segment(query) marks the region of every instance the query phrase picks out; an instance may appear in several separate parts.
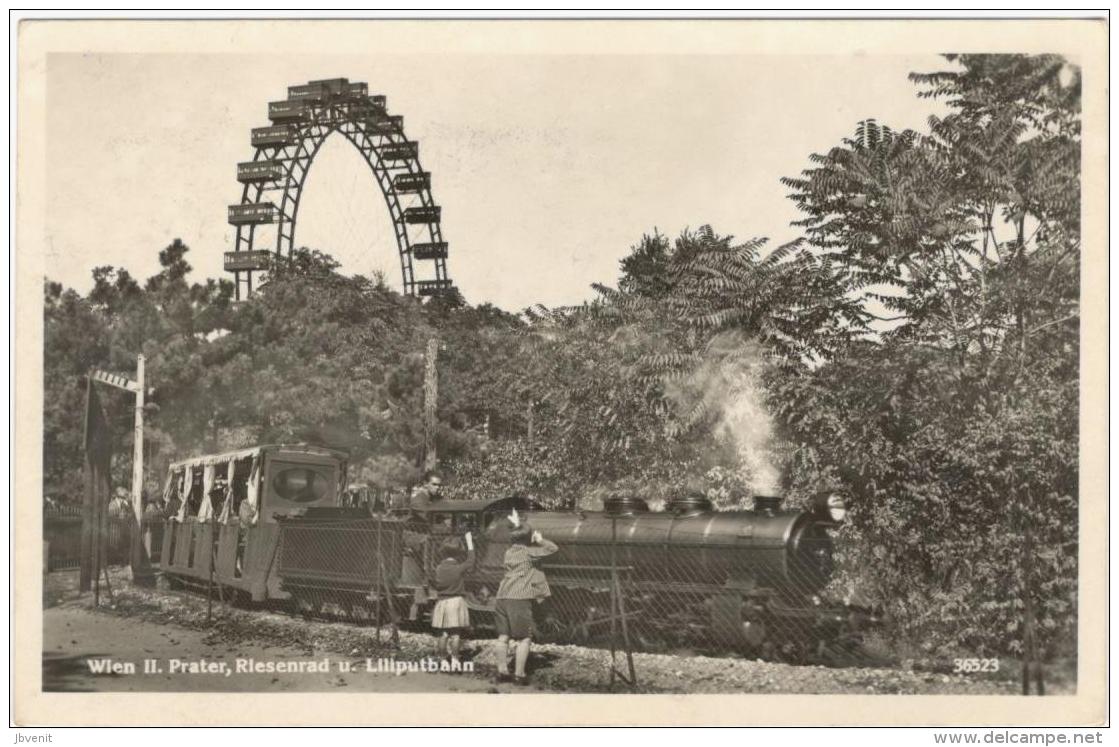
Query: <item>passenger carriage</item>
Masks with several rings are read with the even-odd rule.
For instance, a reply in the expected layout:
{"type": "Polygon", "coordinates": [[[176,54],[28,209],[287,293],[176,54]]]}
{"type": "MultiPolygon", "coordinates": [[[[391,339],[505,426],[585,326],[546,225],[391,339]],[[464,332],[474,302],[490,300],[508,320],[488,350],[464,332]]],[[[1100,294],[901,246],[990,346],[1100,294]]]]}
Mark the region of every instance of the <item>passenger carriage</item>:
{"type": "Polygon", "coordinates": [[[176,497],[180,502],[177,514],[167,521],[158,558],[160,570],[170,580],[203,585],[212,582],[243,592],[255,601],[285,597],[275,573],[275,558],[278,548],[280,517],[314,508],[337,505],[345,479],[348,455],[341,451],[309,445],[266,445],[220,454],[196,457],[170,465],[164,491],[166,504],[176,497]],[[224,489],[215,494],[214,486],[223,483],[224,489]]]}
{"type": "Polygon", "coordinates": [[[178,512],[166,522],[157,556],[159,569],[171,582],[202,586],[211,583],[240,592],[251,601],[280,600],[311,594],[320,599],[330,597],[348,607],[386,591],[401,608],[419,618],[435,597],[432,583],[443,545],[472,532],[477,541],[480,564],[491,572],[475,574],[472,588],[479,592],[472,605],[476,609],[492,608],[492,594],[500,580],[502,547],[487,547],[485,530],[515,508],[523,513],[539,507],[525,498],[469,501],[446,500],[424,507],[386,507],[372,499],[367,486],[347,484],[347,455],[341,451],[310,445],[267,445],[180,461],[170,466],[164,492],[165,501],[180,500],[178,512]]]}

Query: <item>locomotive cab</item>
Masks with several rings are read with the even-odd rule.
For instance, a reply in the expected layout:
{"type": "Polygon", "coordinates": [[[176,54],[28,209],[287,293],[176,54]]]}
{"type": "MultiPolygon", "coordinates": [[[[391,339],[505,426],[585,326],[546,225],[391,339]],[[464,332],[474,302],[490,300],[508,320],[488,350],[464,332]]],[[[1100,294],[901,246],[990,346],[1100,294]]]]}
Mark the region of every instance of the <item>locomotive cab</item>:
{"type": "Polygon", "coordinates": [[[506,523],[500,520],[514,509],[520,512],[538,511],[541,507],[529,499],[521,497],[509,497],[496,500],[441,500],[400,511],[406,518],[406,552],[399,588],[415,588],[419,593],[428,587],[440,560],[439,555],[442,545],[450,540],[461,540],[467,531],[471,532],[476,545],[477,571],[471,575],[471,583],[478,589],[496,587],[494,576],[500,581],[502,557],[508,543],[506,523]]]}

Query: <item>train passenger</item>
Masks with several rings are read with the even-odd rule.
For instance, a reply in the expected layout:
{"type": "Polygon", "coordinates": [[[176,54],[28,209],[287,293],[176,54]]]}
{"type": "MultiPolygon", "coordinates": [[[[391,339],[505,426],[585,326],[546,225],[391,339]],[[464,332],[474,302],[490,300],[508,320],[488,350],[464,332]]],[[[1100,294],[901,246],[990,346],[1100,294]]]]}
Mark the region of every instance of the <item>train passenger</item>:
{"type": "Polygon", "coordinates": [[[108,505],[108,515],[112,518],[124,518],[130,515],[131,511],[129,499],[119,492],[108,505]]]}
{"type": "Polygon", "coordinates": [[[170,499],[168,500],[164,509],[164,518],[171,519],[177,517],[182,504],[181,500],[176,493],[172,493],[170,499]]]}
{"type": "Polygon", "coordinates": [[[241,500],[237,508],[238,528],[237,544],[235,554],[235,576],[242,577],[244,570],[244,560],[248,542],[248,531],[256,522],[258,515],[257,509],[247,497],[241,500]]]}
{"type": "Polygon", "coordinates": [[[461,646],[461,637],[470,627],[469,610],[464,596],[465,590],[464,577],[473,570],[475,563],[475,552],[471,533],[467,532],[464,537],[466,547],[464,551],[457,541],[449,542],[442,549],[442,559],[435,571],[435,586],[440,598],[432,611],[432,627],[441,632],[441,650],[450,657],[453,670],[460,664],[461,646]]]}
{"type": "Polygon", "coordinates": [[[424,508],[433,503],[440,501],[442,497],[442,486],[443,480],[440,473],[430,469],[424,476],[425,484],[421,487],[417,489],[411,499],[410,506],[414,508],[424,508]]]}
{"type": "Polygon", "coordinates": [[[212,489],[209,494],[211,510],[210,517],[219,517],[222,511],[227,489],[227,484],[225,479],[219,477],[215,479],[212,489]]]}
{"type": "Polygon", "coordinates": [[[514,508],[508,519],[514,525],[510,535],[511,544],[504,556],[505,574],[496,594],[495,625],[498,635],[496,647],[496,663],[499,681],[508,681],[508,646],[511,639],[516,641],[515,648],[513,681],[519,684],[527,683],[526,666],[531,647],[533,631],[533,604],[544,600],[550,593],[545,575],[536,565],[536,561],[557,551],[558,547],[522,521],[514,508]]]}
{"type": "Polygon", "coordinates": [[[145,505],[142,516],[144,522],[151,523],[155,523],[161,521],[165,515],[165,511],[161,505],[161,498],[152,499],[148,498],[145,502],[145,505]]]}
{"type": "Polygon", "coordinates": [[[203,494],[202,490],[201,481],[194,483],[192,474],[191,481],[188,485],[186,500],[187,505],[185,517],[197,517],[201,510],[203,494]]]}
{"type": "Polygon", "coordinates": [[[242,499],[238,507],[238,519],[240,527],[247,527],[251,526],[255,523],[257,516],[257,511],[255,506],[247,499],[242,499]]]}

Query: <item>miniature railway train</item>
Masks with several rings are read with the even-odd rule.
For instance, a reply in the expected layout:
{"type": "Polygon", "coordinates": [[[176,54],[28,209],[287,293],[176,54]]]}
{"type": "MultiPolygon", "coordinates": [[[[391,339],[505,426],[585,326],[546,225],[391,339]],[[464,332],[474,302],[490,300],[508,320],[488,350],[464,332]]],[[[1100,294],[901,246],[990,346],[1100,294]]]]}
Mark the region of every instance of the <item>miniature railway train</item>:
{"type": "Polygon", "coordinates": [[[171,466],[164,497],[179,503],[152,552],[163,576],[173,585],[212,585],[247,602],[288,604],[307,614],[342,616],[365,622],[390,618],[422,622],[436,599],[431,582],[441,549],[470,531],[476,539],[476,567],[467,578],[467,601],[475,619],[484,625],[494,606],[510,524],[504,519],[515,507],[532,526],[561,548],[543,565],[553,594],[536,617],[542,638],[587,641],[619,619],[611,604],[611,590],[623,597],[624,615],[638,643],[687,640],[692,633],[717,649],[803,659],[826,646],[850,645],[870,619],[867,609],[825,604],[818,595],[833,574],[831,531],[845,512],[841,502],[821,500],[808,510],[782,510],[777,499],[759,498],[753,511],[716,511],[698,496],[670,502],[665,511],[650,511],[644,501],[635,498],[608,500],[604,511],[545,511],[528,499],[444,500],[413,508],[378,511],[345,505],[346,454],[322,447],[276,445],[193,459],[171,466]]]}

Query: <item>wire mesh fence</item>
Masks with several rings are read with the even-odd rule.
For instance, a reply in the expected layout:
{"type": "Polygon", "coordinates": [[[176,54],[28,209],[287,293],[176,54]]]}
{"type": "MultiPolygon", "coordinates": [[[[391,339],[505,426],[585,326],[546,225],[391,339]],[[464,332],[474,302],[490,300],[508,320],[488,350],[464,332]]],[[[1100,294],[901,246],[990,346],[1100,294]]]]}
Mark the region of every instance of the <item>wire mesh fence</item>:
{"type": "MultiPolygon", "coordinates": [[[[617,658],[629,652],[748,656],[778,661],[843,665],[879,662],[861,648],[862,635],[877,624],[869,611],[830,600],[822,593],[833,571],[829,523],[808,512],[778,511],[728,512],[676,512],[613,514],[598,512],[535,512],[526,514],[527,523],[557,548],[549,554],[547,542],[534,545],[535,567],[547,584],[533,601],[534,637],[537,641],[580,644],[612,651],[612,672],[626,682],[633,680],[631,660],[617,658]]],[[[234,518],[225,523],[169,522],[159,558],[164,572],[205,591],[214,602],[267,601],[309,617],[377,627],[376,641],[395,640],[399,627],[430,631],[437,602],[460,595],[469,611],[471,635],[483,638],[493,635],[495,600],[504,575],[512,525],[503,511],[406,511],[370,516],[366,509],[332,508],[241,528],[234,518]],[[447,587],[440,566],[462,564],[461,586],[447,587]],[[470,531],[476,550],[468,556],[464,538],[470,531]]]]}
{"type": "Polygon", "coordinates": [[[381,626],[388,626],[392,641],[398,638],[399,611],[404,581],[405,543],[404,522],[380,516],[370,517],[358,514],[345,518],[318,519],[298,517],[282,521],[277,542],[277,575],[280,580],[282,593],[290,595],[299,611],[305,614],[344,619],[377,626],[377,641],[381,640],[381,626]]]}
{"type": "Polygon", "coordinates": [[[870,658],[860,646],[862,634],[877,622],[869,612],[828,600],[822,593],[831,573],[831,544],[825,532],[802,517],[781,514],[749,516],[736,513],[687,515],[659,514],[620,517],[588,516],[573,522],[554,514],[532,517],[533,525],[558,545],[558,551],[541,562],[553,594],[540,607],[540,628],[548,638],[594,644],[617,640],[621,621],[626,623],[627,644],[638,650],[658,652],[685,651],[709,655],[732,654],[807,663],[866,663],[870,658]],[[624,612],[619,609],[616,596],[623,599],[624,612]]]}
{"type": "MultiPolygon", "coordinates": [[[[627,652],[697,656],[747,657],[779,662],[841,666],[889,666],[912,654],[899,627],[880,610],[848,603],[833,590],[847,586],[835,559],[852,555],[835,523],[816,510],[784,510],[774,505],[739,511],[714,511],[702,506],[670,506],[664,512],[616,505],[603,511],[542,511],[521,502],[521,518],[556,547],[553,552],[536,551],[535,567],[548,585],[532,602],[535,641],[579,645],[611,652],[611,673],[632,682],[627,652]]],[[[213,611],[235,604],[254,610],[265,604],[311,618],[342,621],[376,628],[376,643],[395,642],[401,629],[431,631],[436,604],[450,596],[462,596],[471,618],[468,635],[482,640],[494,636],[494,612],[511,542],[510,499],[499,501],[448,501],[420,510],[363,506],[317,507],[241,525],[231,512],[224,520],[146,521],[140,525],[151,559],[171,584],[206,594],[213,611]],[[449,562],[465,565],[461,587],[449,588],[440,579],[440,565],[449,562]],[[476,551],[467,558],[464,539],[470,532],[476,551]]],[[[81,509],[45,513],[44,533],[47,570],[76,567],[81,555],[81,509]]],[[[104,566],[128,563],[132,528],[130,517],[104,517],[104,566]]],[[[920,660],[920,667],[951,666],[952,658],[920,660]]]]}

